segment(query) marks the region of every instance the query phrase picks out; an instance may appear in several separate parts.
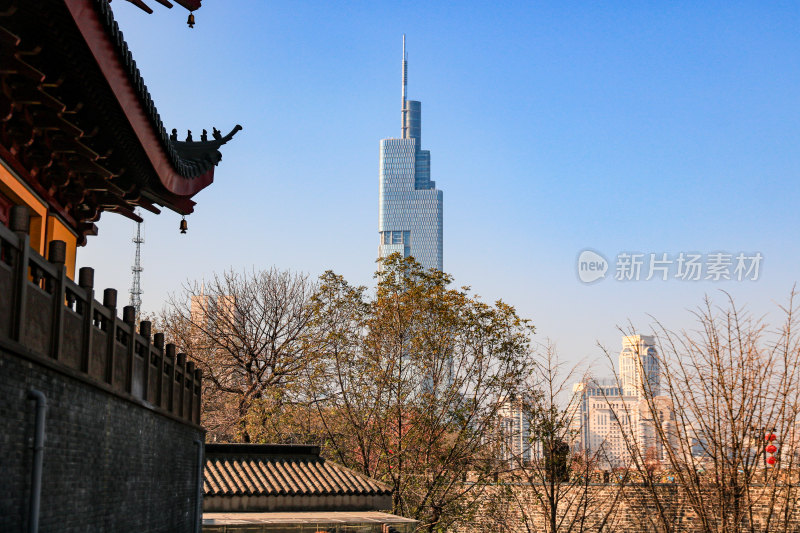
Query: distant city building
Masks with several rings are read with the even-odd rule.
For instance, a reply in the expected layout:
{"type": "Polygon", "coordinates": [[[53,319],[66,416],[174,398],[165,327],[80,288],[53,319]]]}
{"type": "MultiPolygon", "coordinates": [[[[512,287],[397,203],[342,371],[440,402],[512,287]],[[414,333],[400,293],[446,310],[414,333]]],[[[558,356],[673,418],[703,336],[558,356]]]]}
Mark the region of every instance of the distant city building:
{"type": "Polygon", "coordinates": [[[218,333],[227,329],[232,330],[236,329],[235,321],[237,317],[235,304],[236,300],[234,295],[219,295],[213,296],[205,294],[202,288],[200,294],[191,296],[190,301],[190,321],[193,327],[197,330],[195,333],[218,333]]]}
{"type": "Polygon", "coordinates": [[[407,60],[404,35],[403,40],[402,82],[402,138],[382,139],[380,145],[379,209],[379,257],[384,258],[398,251],[403,257],[413,256],[424,268],[443,270],[443,194],[430,179],[430,151],[421,149],[421,102],[406,100],[407,76],[407,60]]]}
{"type": "Polygon", "coordinates": [[[583,451],[591,455],[597,455],[606,466],[616,467],[630,464],[632,460],[631,451],[633,445],[644,453],[648,450],[655,459],[664,460],[666,451],[662,445],[664,439],[657,438],[658,426],[668,435],[675,436],[674,413],[669,398],[659,396],[659,365],[653,336],[633,335],[622,337],[622,349],[619,356],[619,379],[589,379],[573,385],[573,399],[568,408],[573,449],[583,451]],[[654,409],[649,407],[647,398],[652,398],[654,409]]]}
{"type": "Polygon", "coordinates": [[[502,442],[501,459],[517,465],[521,462],[529,462],[533,459],[541,457],[540,451],[541,446],[538,440],[531,434],[530,411],[525,407],[530,405],[529,398],[524,396],[503,401],[500,405],[499,414],[502,442]]]}
{"type": "Polygon", "coordinates": [[[660,383],[660,369],[653,336],[635,335],[622,337],[622,350],[619,357],[619,367],[620,379],[623,389],[623,394],[642,397],[646,392],[651,396],[658,396],[660,383]]]}
{"type": "Polygon", "coordinates": [[[597,451],[603,446],[609,447],[612,443],[606,444],[611,432],[611,422],[616,423],[611,408],[615,403],[622,403],[627,406],[636,399],[623,397],[618,382],[614,379],[588,379],[573,385],[573,400],[569,407],[570,426],[573,439],[572,444],[573,448],[589,452],[597,451]]]}
{"type": "Polygon", "coordinates": [[[212,302],[212,298],[204,294],[201,289],[201,294],[190,296],[190,321],[195,327],[202,328],[206,328],[210,327],[210,313],[212,302]]]}

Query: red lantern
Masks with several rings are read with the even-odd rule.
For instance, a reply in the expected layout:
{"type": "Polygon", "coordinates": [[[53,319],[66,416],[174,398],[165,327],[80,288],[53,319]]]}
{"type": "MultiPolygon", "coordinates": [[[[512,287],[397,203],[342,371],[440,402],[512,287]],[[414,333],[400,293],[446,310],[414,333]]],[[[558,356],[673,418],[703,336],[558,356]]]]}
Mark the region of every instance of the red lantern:
{"type": "Polygon", "coordinates": [[[765,436],[765,440],[769,442],[775,441],[777,437],[774,433],[770,433],[765,436]]]}
{"type": "Polygon", "coordinates": [[[774,454],[777,450],[777,447],[773,444],[769,444],[765,449],[766,452],[770,454],[774,454]]]}
{"type": "Polygon", "coordinates": [[[776,461],[777,461],[775,457],[773,456],[771,456],[766,459],[767,464],[771,465],[775,465],[776,461]]]}

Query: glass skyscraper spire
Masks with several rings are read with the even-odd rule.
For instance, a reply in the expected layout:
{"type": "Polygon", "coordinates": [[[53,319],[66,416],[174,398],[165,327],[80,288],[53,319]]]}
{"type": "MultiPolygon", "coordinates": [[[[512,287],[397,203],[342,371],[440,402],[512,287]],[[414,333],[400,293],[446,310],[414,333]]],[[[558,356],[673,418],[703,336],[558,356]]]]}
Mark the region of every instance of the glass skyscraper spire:
{"type": "Polygon", "coordinates": [[[382,139],[380,143],[379,210],[379,257],[385,257],[397,251],[405,257],[412,256],[424,267],[442,270],[443,210],[443,194],[430,179],[430,151],[421,149],[421,102],[406,100],[407,78],[407,59],[403,35],[401,138],[382,139]]]}

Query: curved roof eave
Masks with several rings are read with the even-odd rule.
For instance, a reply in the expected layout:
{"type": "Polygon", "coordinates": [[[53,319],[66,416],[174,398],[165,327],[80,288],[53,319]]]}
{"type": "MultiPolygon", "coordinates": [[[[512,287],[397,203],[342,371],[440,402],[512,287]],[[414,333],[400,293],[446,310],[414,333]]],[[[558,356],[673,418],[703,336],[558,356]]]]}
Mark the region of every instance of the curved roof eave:
{"type": "MultiPolygon", "coordinates": [[[[190,197],[212,183],[215,168],[213,163],[184,162],[173,147],[129,50],[105,0],[65,0],[65,4],[93,55],[101,71],[123,110],[130,125],[140,142],[162,185],[171,196],[190,197]]],[[[194,202],[181,202],[183,210],[194,202]]]]}

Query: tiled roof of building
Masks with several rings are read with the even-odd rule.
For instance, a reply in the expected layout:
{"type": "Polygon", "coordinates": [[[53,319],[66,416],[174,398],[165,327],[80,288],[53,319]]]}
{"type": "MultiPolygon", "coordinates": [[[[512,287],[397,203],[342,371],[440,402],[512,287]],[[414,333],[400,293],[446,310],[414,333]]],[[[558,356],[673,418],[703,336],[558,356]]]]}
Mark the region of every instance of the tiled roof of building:
{"type": "Polygon", "coordinates": [[[226,135],[213,127],[179,141],[176,129],[169,135],[106,0],[17,0],[0,9],[0,84],[4,88],[0,93],[0,150],[6,163],[80,238],[96,233],[95,223],[103,212],[114,212],[141,222],[138,207],[158,214],[160,205],[184,215],[194,211],[193,196],[213,182],[216,165],[222,158],[220,150],[242,127],[236,126],[226,135]]]}
{"type": "MultiPolygon", "coordinates": [[[[120,29],[114,18],[109,2],[105,0],[93,0],[94,5],[98,12],[99,17],[115,47],[118,57],[126,72],[142,106],[159,138],[161,144],[174,168],[184,177],[190,178],[203,174],[219,163],[221,156],[217,149],[223,143],[222,139],[203,143],[199,142],[192,143],[200,148],[193,153],[182,150],[179,146],[189,144],[181,142],[177,145],[169,137],[154,103],[120,29]]],[[[238,126],[226,137],[225,142],[242,128],[238,126]]]]}
{"type": "Polygon", "coordinates": [[[278,496],[391,495],[391,490],[389,486],[321,458],[318,446],[283,445],[207,444],[205,450],[206,454],[204,480],[204,492],[206,496],[278,496]]]}

